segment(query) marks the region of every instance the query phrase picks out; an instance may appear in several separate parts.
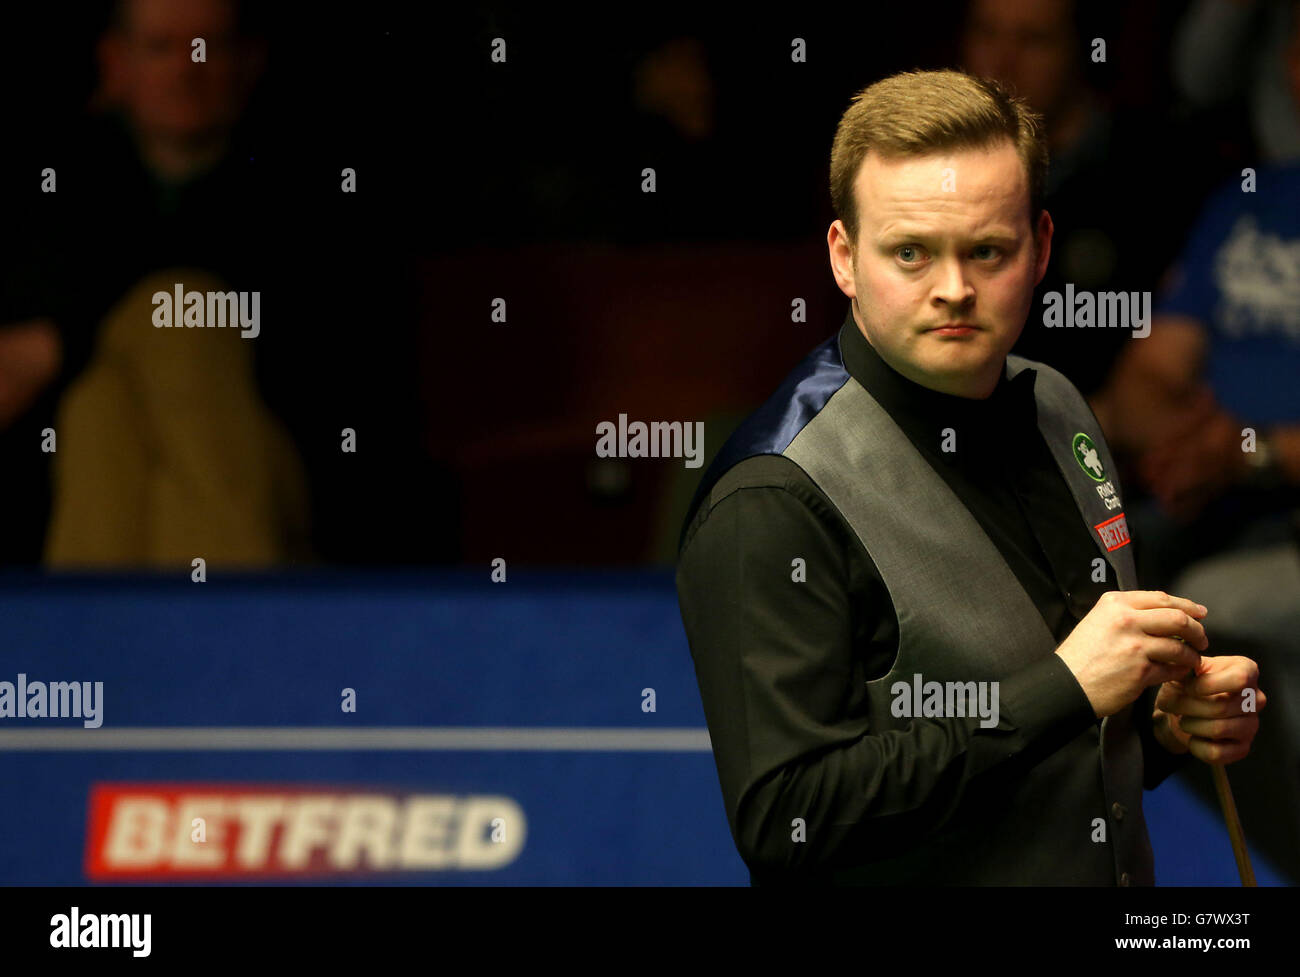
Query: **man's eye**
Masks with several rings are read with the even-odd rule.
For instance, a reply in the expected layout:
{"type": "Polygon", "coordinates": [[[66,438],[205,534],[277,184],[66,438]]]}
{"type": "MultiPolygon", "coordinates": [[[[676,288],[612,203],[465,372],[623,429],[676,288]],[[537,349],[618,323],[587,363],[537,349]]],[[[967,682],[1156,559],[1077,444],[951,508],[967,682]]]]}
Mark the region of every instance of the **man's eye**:
{"type": "Polygon", "coordinates": [[[977,259],[987,258],[992,259],[1000,255],[1000,249],[995,246],[989,245],[976,246],[975,255],[977,259]]]}
{"type": "Polygon", "coordinates": [[[895,250],[896,254],[900,259],[906,263],[912,263],[920,257],[920,249],[914,246],[903,246],[895,250]]]}

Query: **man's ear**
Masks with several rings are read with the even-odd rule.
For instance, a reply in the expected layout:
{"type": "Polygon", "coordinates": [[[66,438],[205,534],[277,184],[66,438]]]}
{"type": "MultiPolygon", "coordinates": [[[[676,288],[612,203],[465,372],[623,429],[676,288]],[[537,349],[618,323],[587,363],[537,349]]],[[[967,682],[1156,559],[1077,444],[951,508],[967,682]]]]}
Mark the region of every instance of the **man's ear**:
{"type": "Polygon", "coordinates": [[[837,285],[846,296],[853,297],[855,293],[854,275],[855,253],[852,241],[849,237],[842,221],[837,218],[830,227],[827,238],[829,258],[837,285]],[[847,249],[847,265],[844,264],[846,247],[847,249]]]}
{"type": "Polygon", "coordinates": [[[1035,249],[1037,257],[1035,271],[1035,286],[1041,282],[1046,272],[1050,258],[1051,250],[1051,242],[1054,231],[1054,225],[1048,211],[1044,209],[1040,214],[1035,234],[1035,249]]]}

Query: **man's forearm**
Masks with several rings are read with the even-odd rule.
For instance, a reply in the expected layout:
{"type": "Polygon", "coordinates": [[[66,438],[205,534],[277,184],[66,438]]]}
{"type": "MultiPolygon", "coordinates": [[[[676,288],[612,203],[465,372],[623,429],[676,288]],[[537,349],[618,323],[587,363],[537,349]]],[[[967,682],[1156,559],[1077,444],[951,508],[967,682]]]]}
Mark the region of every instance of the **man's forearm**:
{"type": "MultiPolygon", "coordinates": [[[[983,728],[979,717],[918,717],[905,727],[865,735],[836,749],[811,752],[767,775],[737,781],[739,787],[723,793],[729,805],[737,848],[750,868],[765,872],[817,872],[836,866],[860,865],[897,856],[930,843],[993,798],[1006,798],[1038,763],[1069,744],[1095,721],[1091,705],[1069,670],[1056,655],[1002,678],[1000,720],[996,728],[983,728]],[[789,827],[796,817],[817,828],[812,844],[791,844],[789,827]]],[[[713,739],[721,767],[748,770],[753,749],[728,748],[730,730],[720,724],[713,739]]]]}

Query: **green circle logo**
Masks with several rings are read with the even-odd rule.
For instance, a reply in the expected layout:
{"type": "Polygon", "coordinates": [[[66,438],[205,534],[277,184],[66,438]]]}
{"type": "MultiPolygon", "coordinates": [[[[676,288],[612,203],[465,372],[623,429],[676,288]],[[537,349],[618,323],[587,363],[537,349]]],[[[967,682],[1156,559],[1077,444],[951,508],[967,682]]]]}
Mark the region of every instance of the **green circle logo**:
{"type": "Polygon", "coordinates": [[[1101,482],[1106,479],[1105,471],[1095,444],[1087,434],[1081,432],[1074,435],[1072,447],[1074,456],[1083,470],[1096,481],[1101,482]]]}

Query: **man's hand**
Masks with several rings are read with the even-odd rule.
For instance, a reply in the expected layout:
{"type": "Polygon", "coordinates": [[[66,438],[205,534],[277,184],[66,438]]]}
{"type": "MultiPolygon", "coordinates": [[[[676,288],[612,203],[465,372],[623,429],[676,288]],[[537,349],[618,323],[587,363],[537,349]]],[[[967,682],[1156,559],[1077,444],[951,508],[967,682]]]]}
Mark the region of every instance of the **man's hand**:
{"type": "Polygon", "coordinates": [[[1056,650],[1084,691],[1098,718],[1115,714],[1138,698],[1146,688],[1185,676],[1199,658],[1198,651],[1208,648],[1208,640],[1199,619],[1207,614],[1204,606],[1160,591],[1107,591],[1056,650]]]}
{"type": "Polygon", "coordinates": [[[1266,696],[1258,687],[1258,666],[1253,660],[1240,656],[1200,657],[1194,677],[1163,683],[1157,697],[1153,714],[1153,729],[1157,740],[1173,753],[1189,753],[1208,764],[1229,764],[1244,758],[1248,754],[1259,725],[1258,713],[1266,704],[1266,696]]]}

